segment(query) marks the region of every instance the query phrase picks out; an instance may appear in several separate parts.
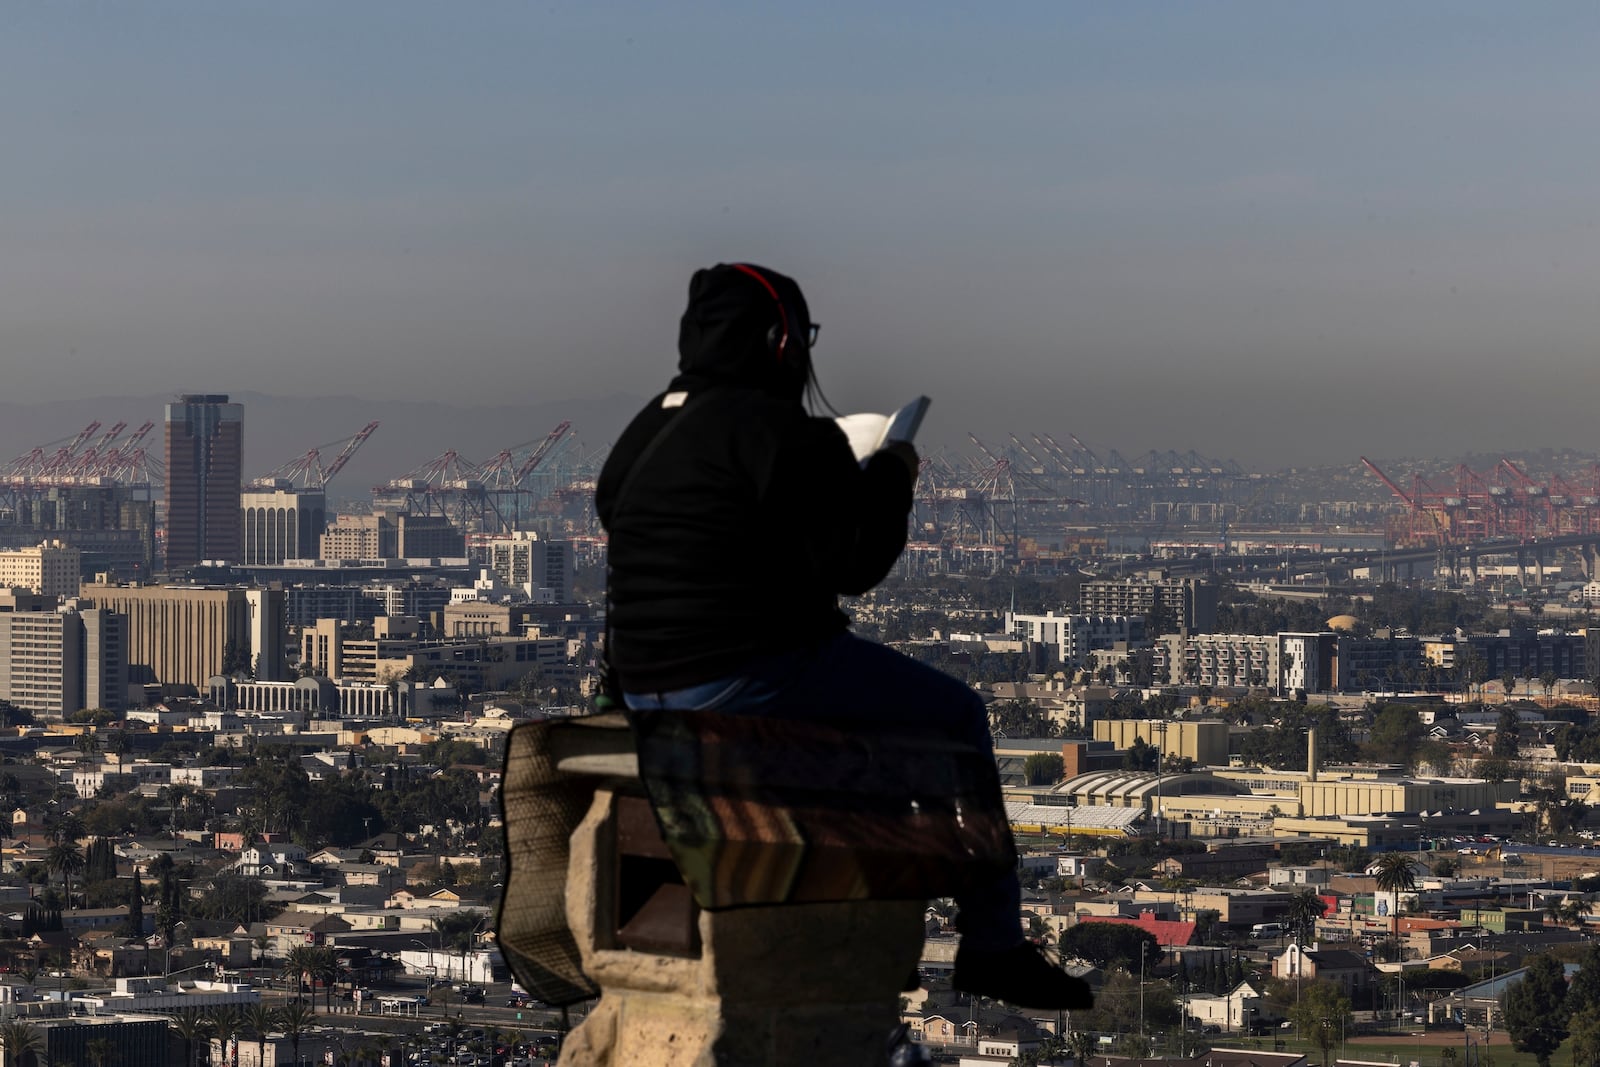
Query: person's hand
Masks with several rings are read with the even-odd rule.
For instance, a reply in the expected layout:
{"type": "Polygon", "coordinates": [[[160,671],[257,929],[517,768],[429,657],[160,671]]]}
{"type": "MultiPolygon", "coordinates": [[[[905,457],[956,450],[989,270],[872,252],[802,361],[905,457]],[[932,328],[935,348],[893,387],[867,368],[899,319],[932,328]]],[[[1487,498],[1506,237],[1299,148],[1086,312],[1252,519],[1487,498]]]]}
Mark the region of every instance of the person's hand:
{"type": "Polygon", "coordinates": [[[920,467],[920,458],[915,448],[910,442],[900,441],[887,443],[881,450],[884,453],[894,456],[904,464],[913,478],[917,477],[920,467]]]}

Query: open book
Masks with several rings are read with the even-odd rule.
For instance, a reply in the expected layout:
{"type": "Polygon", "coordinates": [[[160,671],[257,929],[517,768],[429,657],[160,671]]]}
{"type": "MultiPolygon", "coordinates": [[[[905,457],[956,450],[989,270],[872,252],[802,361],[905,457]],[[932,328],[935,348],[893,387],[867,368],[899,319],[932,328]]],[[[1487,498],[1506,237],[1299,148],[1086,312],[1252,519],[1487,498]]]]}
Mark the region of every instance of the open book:
{"type": "Polygon", "coordinates": [[[919,396],[891,414],[862,413],[839,416],[835,421],[845,433],[855,457],[863,463],[873,454],[889,443],[899,441],[912,442],[931,400],[925,396],[919,396]]]}

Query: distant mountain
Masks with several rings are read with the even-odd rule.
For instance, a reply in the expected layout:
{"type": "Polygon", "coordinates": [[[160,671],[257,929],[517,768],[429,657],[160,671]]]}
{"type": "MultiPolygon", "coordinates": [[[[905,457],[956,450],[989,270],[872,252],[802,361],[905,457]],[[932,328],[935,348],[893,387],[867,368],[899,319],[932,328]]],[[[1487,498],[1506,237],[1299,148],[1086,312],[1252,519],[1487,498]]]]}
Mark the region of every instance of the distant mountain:
{"type": "MultiPolygon", "coordinates": [[[[620,393],[591,398],[465,407],[425,401],[373,401],[350,396],[286,397],[238,391],[230,399],[244,405],[245,478],[259,476],[319,447],[325,463],[331,462],[344,441],[373,419],[382,423],[329,488],[333,499],[365,496],[371,486],[405,474],[451,449],[473,463],[482,463],[504,449],[537,444],[562,420],[572,423],[562,451],[568,456],[587,454],[610,445],[644,398],[620,393]]],[[[119,420],[127,423],[126,436],[146,420],[157,423],[144,444],[153,454],[160,456],[163,409],[171,395],[135,397],[95,397],[35,405],[0,402],[0,468],[40,445],[51,451],[67,443],[89,422],[100,421],[102,434],[119,420]]],[[[203,382],[196,392],[215,387],[203,382]]]]}

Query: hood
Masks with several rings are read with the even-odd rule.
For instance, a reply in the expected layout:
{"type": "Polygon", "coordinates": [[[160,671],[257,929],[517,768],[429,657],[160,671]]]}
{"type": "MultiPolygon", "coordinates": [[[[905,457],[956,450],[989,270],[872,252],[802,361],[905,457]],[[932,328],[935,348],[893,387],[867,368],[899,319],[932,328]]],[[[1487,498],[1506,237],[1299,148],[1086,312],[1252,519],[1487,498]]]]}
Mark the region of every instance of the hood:
{"type": "Polygon", "coordinates": [[[800,399],[810,374],[809,338],[811,325],[807,305],[798,285],[785,275],[754,264],[721,264],[695,272],[690,283],[688,305],[681,320],[679,346],[681,375],[692,383],[752,386],[800,399]]]}

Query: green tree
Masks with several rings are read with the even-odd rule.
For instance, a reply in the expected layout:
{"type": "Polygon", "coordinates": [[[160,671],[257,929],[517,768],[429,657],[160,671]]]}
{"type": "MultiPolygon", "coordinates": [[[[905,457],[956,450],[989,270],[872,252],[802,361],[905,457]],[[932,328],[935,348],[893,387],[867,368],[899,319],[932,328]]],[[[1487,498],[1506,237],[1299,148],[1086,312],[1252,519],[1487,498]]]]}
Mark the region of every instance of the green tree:
{"type": "Polygon", "coordinates": [[[1391,704],[1383,707],[1374,718],[1367,748],[1368,756],[1375,761],[1401,764],[1408,771],[1413,767],[1418,746],[1427,732],[1416,708],[1409,705],[1391,704]]]}
{"type": "Polygon", "coordinates": [[[313,979],[316,965],[315,947],[310,945],[294,945],[283,958],[282,974],[286,981],[293,981],[295,990],[293,998],[296,1002],[301,1000],[303,991],[313,979]]]}
{"type": "Polygon", "coordinates": [[[1048,785],[1060,781],[1064,770],[1064,761],[1062,755],[1050,753],[1031,753],[1024,759],[1024,774],[1028,785],[1048,785]]]}
{"type": "Polygon", "coordinates": [[[1539,955],[1527,960],[1525,977],[1502,996],[1502,1009],[1506,1028],[1517,1051],[1533,1054],[1540,1067],[1550,1067],[1550,1057],[1567,1037],[1569,1014],[1565,1006],[1566,987],[1562,965],[1552,955],[1539,955]]]}
{"type": "Polygon", "coordinates": [[[1315,922],[1325,913],[1327,905],[1313,890],[1308,889],[1295,892],[1291,897],[1287,912],[1287,920],[1291,931],[1301,944],[1307,944],[1315,939],[1315,922]]]}
{"type": "Polygon", "coordinates": [[[1571,1054],[1573,1067],[1600,1067],[1600,1006],[1590,1004],[1572,1015],[1569,1025],[1571,1036],[1571,1054]]]}
{"type": "Polygon", "coordinates": [[[193,1067],[195,1061],[194,1054],[194,1043],[208,1036],[210,1024],[203,1014],[194,1009],[186,1009],[173,1016],[167,1021],[184,1045],[183,1067],[193,1067]]]}
{"type": "Polygon", "coordinates": [[[1391,914],[1392,926],[1391,937],[1398,941],[1398,917],[1400,909],[1399,895],[1416,891],[1416,882],[1412,856],[1405,853],[1389,852],[1379,857],[1377,862],[1376,881],[1377,890],[1393,894],[1395,898],[1391,914]]]}
{"type": "Polygon", "coordinates": [[[1323,1067],[1328,1067],[1331,1048],[1339,1041],[1351,1023],[1351,1002],[1337,986],[1327,980],[1317,979],[1300,987],[1296,1001],[1288,1007],[1287,1016],[1302,1037],[1321,1050],[1323,1067]]]}
{"type": "Polygon", "coordinates": [[[237,1040],[244,1030],[243,1016],[237,1007],[214,1008],[207,1013],[212,1033],[221,1045],[223,1065],[236,1065],[238,1060],[237,1040]]]}
{"type": "Polygon", "coordinates": [[[1491,750],[1492,755],[1505,759],[1514,759],[1519,755],[1520,745],[1521,721],[1516,711],[1507,705],[1500,713],[1491,750]]]}
{"type": "Polygon", "coordinates": [[[45,859],[46,867],[54,874],[58,875],[62,878],[64,895],[68,907],[71,908],[71,884],[73,875],[83,870],[85,865],[84,853],[75,840],[65,839],[49,846],[45,859]]]}
{"type": "Polygon", "coordinates": [[[432,924],[440,945],[446,950],[459,953],[471,951],[475,946],[475,939],[477,932],[484,922],[484,916],[472,911],[456,910],[443,913],[433,919],[432,924]]]}
{"type": "Polygon", "coordinates": [[[1478,760],[1472,765],[1472,773],[1475,777],[1487,781],[1502,781],[1512,778],[1516,770],[1508,758],[1496,756],[1478,760]]]}
{"type": "Polygon", "coordinates": [[[244,1021],[245,1031],[257,1041],[257,1055],[256,1060],[258,1064],[265,1064],[265,1044],[268,1037],[278,1026],[278,1012],[263,1003],[258,1002],[248,1006],[244,1012],[244,1021]]]}
{"type": "Polygon", "coordinates": [[[1600,1011],[1600,941],[1591,941],[1580,961],[1579,969],[1570,982],[1566,997],[1567,1009],[1576,1014],[1591,1008],[1600,1011]]]}
{"type": "Polygon", "coordinates": [[[1159,960],[1161,953],[1158,940],[1149,932],[1130,925],[1115,923],[1081,922],[1062,931],[1058,940],[1059,949],[1063,957],[1084,959],[1102,968],[1120,966],[1131,971],[1138,971],[1142,959],[1147,967],[1152,966],[1159,960]]]}
{"type": "Polygon", "coordinates": [[[112,1060],[116,1049],[116,1043],[109,1039],[101,1037],[92,1039],[87,1042],[85,1048],[91,1067],[108,1067],[112,1060]]]}
{"type": "Polygon", "coordinates": [[[241,925],[245,925],[267,918],[264,905],[267,889],[259,879],[231,872],[221,872],[211,878],[207,891],[192,903],[192,913],[201,918],[225,921],[241,925]]]}
{"type": "Polygon", "coordinates": [[[142,886],[136,869],[132,876],[127,895],[128,915],[123,927],[124,934],[128,937],[141,939],[145,936],[142,886]]]}
{"type": "Polygon", "coordinates": [[[278,1013],[278,1024],[283,1034],[290,1039],[293,1063],[300,1063],[299,1049],[302,1036],[315,1025],[315,1010],[297,999],[288,1005],[278,1013]]]}
{"type": "Polygon", "coordinates": [[[45,1039],[38,1029],[23,1019],[13,1018],[0,1023],[0,1049],[4,1050],[7,1067],[14,1063],[21,1067],[27,1067],[31,1063],[37,1064],[39,1056],[46,1050],[45,1039]]]}
{"type": "Polygon", "coordinates": [[[1155,770],[1158,758],[1158,750],[1147,743],[1143,737],[1136,737],[1131,745],[1124,751],[1123,764],[1125,768],[1133,770],[1155,770]]]}

